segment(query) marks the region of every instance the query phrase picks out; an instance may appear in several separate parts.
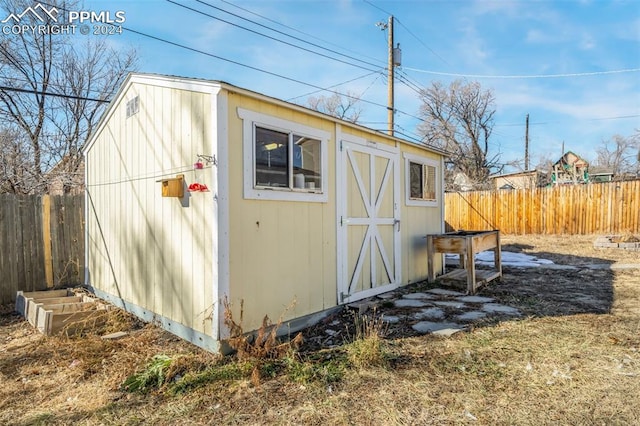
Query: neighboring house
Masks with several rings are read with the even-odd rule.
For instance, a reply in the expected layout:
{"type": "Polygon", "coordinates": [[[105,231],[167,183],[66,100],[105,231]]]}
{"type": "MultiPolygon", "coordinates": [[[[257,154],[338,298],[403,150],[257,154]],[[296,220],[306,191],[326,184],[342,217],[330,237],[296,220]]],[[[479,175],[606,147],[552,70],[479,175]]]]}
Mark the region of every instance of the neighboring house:
{"type": "MultiPolygon", "coordinates": [[[[86,283],[96,294],[147,320],[157,321],[168,330],[204,348],[217,351],[230,333],[224,322],[226,299],[230,301],[233,318],[247,331],[259,329],[265,314],[276,321],[281,316],[290,331],[309,325],[339,306],[427,278],[426,234],[443,232],[443,153],[286,102],[218,81],[131,73],[122,85],[85,150],[87,209],[87,258],[86,283]]],[[[440,257],[435,267],[443,269],[440,257]]]]}
{"type": "Polygon", "coordinates": [[[553,165],[551,178],[554,185],[563,184],[580,184],[588,182],[589,176],[589,163],[584,159],[578,155],[570,151],[568,151],[553,165]]]}
{"type": "Polygon", "coordinates": [[[537,170],[530,170],[528,171],[523,171],[491,176],[489,177],[493,182],[493,189],[527,189],[536,188],[542,185],[545,177],[545,173],[537,170]]]}

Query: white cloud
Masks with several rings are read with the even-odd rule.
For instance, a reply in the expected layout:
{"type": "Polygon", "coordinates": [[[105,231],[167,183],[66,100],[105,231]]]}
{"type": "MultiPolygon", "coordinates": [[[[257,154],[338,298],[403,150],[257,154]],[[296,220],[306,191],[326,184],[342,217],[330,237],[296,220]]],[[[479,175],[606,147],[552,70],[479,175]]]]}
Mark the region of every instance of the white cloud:
{"type": "Polygon", "coordinates": [[[583,34],[579,44],[579,48],[582,50],[591,50],[595,48],[596,47],[596,43],[593,37],[589,34],[583,34]]]}

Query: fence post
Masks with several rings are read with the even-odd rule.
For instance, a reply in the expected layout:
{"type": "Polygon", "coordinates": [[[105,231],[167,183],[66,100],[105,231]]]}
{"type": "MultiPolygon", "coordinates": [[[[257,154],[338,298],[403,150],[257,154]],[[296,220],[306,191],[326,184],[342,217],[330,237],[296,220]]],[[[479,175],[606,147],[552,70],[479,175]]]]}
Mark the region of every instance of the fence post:
{"type": "Polygon", "coordinates": [[[51,237],[50,216],[51,212],[50,205],[50,195],[42,195],[42,230],[43,238],[44,260],[44,264],[45,276],[47,288],[51,288],[54,286],[53,277],[53,266],[51,242],[51,237]]]}

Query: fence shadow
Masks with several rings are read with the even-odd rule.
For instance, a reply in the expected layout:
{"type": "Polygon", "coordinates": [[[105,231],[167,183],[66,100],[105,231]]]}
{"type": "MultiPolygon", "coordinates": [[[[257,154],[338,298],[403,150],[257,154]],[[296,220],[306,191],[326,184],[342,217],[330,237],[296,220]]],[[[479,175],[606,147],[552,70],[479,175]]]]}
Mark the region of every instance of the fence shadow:
{"type": "MultiPolygon", "coordinates": [[[[450,323],[473,328],[490,327],[505,321],[514,321],[532,317],[555,317],[588,314],[602,315],[611,313],[614,300],[614,286],[615,272],[608,267],[616,261],[589,255],[552,252],[536,246],[532,243],[513,241],[502,246],[503,260],[508,259],[503,265],[503,279],[490,282],[479,289],[477,296],[491,299],[491,309],[484,311],[485,305],[481,302],[467,302],[459,298],[461,293],[466,293],[466,282],[439,277],[435,283],[419,282],[398,289],[391,295],[371,299],[376,305],[376,315],[393,319],[388,325],[387,338],[392,339],[422,335],[412,327],[422,321],[450,323]],[[533,258],[551,260],[553,264],[530,267],[515,266],[508,261],[510,253],[525,254],[533,258]],[[436,301],[429,291],[435,288],[457,291],[459,295],[439,296],[436,301]],[[400,308],[396,301],[405,301],[400,308]],[[468,319],[475,314],[478,318],[468,319]],[[503,312],[498,305],[505,307],[503,312]]],[[[327,341],[326,329],[337,331],[350,323],[351,317],[348,310],[305,332],[305,339],[321,342],[327,341]],[[337,319],[341,319],[342,324],[334,328],[337,319]]],[[[458,264],[457,260],[448,263],[447,271],[452,270],[458,264]]],[[[476,268],[484,269],[480,262],[476,262],[476,268]]]]}
{"type": "MultiPolygon", "coordinates": [[[[554,265],[527,268],[515,267],[507,265],[503,267],[503,276],[500,282],[490,284],[482,289],[482,294],[496,299],[501,303],[518,308],[523,316],[543,317],[548,316],[562,316],[580,314],[606,314],[611,312],[614,293],[613,287],[614,273],[607,267],[615,262],[606,259],[573,255],[562,255],[543,251],[527,253],[536,257],[554,261],[554,265]]],[[[503,248],[503,252],[508,252],[509,246],[503,248]]]]}

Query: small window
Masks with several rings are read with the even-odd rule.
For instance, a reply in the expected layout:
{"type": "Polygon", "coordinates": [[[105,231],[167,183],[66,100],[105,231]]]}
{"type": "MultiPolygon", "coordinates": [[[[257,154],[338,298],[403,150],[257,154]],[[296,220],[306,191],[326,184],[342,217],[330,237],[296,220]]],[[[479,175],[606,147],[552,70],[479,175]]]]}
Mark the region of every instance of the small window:
{"type": "Polygon", "coordinates": [[[436,169],[435,167],[419,163],[409,162],[410,176],[410,199],[433,201],[436,201],[436,169]]]}
{"type": "Polygon", "coordinates": [[[284,188],[298,190],[321,191],[321,169],[320,140],[309,137],[298,135],[292,132],[288,133],[256,126],[255,131],[255,187],[284,188]]]}
{"type": "Polygon", "coordinates": [[[126,117],[128,118],[139,112],[139,96],[137,96],[126,102],[126,117]]]}
{"type": "Polygon", "coordinates": [[[406,188],[406,205],[413,206],[437,206],[439,201],[439,193],[440,189],[439,176],[439,161],[411,154],[405,153],[404,156],[405,160],[406,188]]]}
{"type": "Polygon", "coordinates": [[[328,201],[327,189],[328,157],[327,148],[329,133],[303,124],[251,111],[238,108],[238,115],[243,121],[244,169],[244,197],[251,199],[322,202],[328,201]]]}

